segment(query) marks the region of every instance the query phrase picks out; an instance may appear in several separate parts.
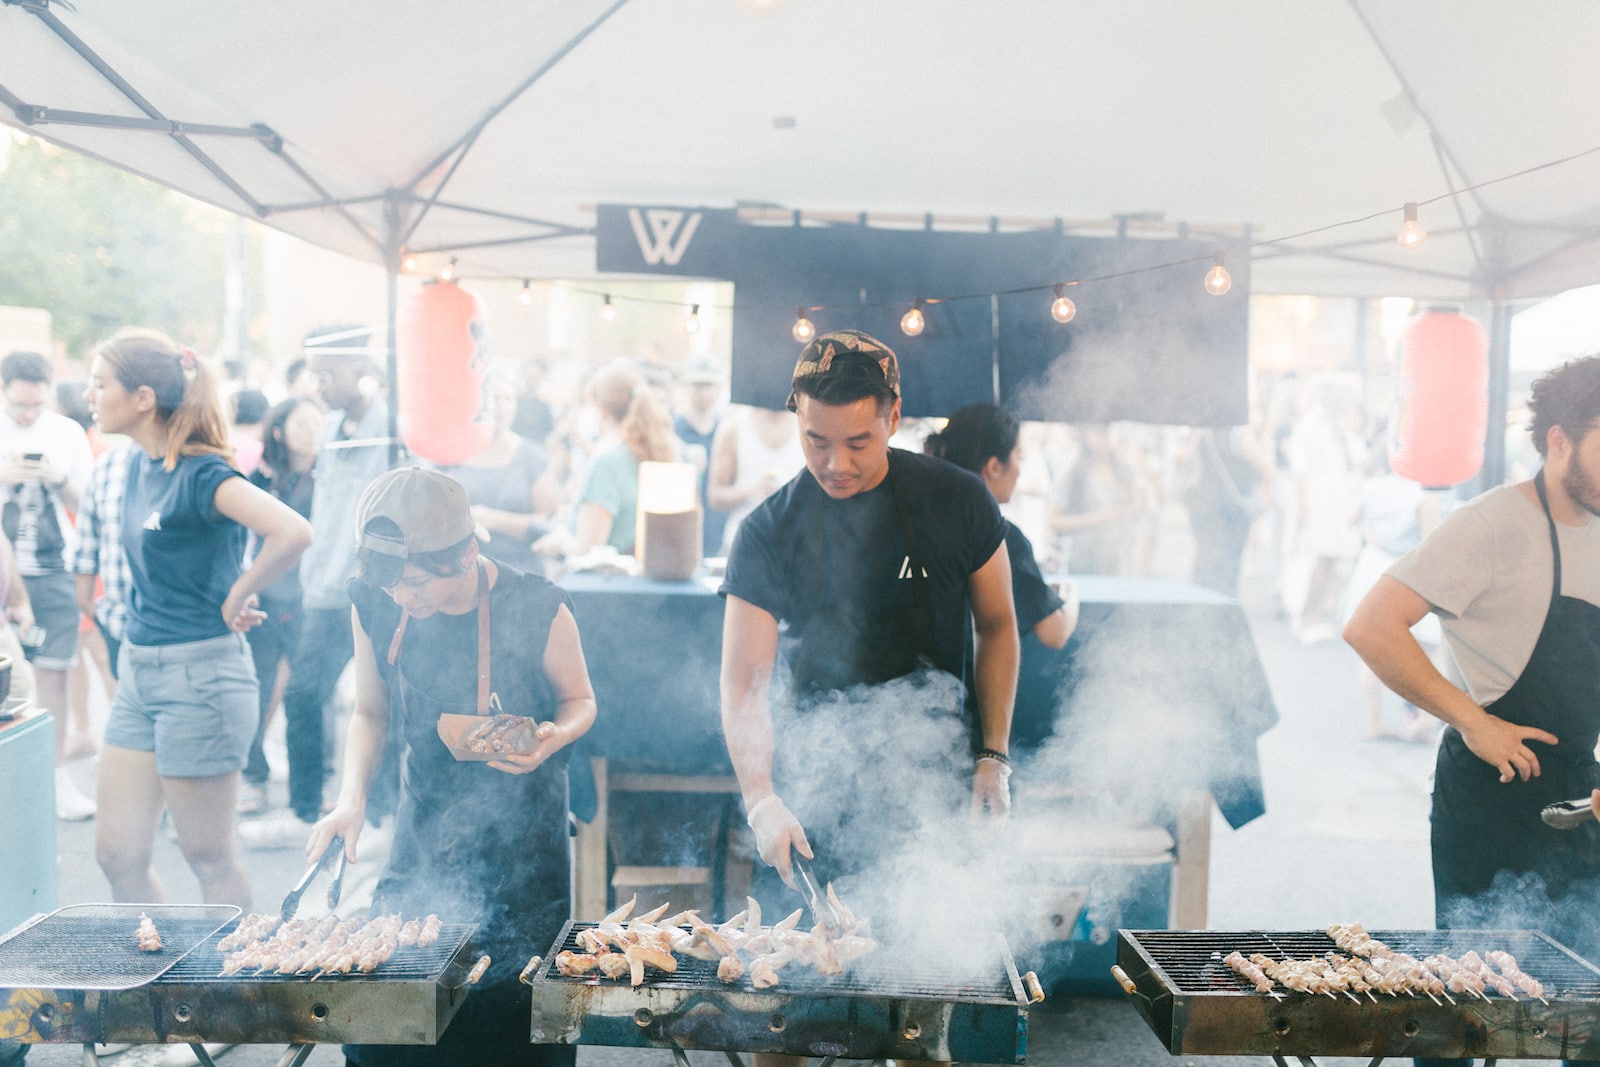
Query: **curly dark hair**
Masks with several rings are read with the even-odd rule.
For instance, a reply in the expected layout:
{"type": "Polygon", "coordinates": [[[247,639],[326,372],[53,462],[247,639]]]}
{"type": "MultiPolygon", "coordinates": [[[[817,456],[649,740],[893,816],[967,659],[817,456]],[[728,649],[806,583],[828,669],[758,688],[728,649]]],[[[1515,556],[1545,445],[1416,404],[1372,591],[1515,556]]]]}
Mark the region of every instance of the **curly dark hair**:
{"type": "Polygon", "coordinates": [[[1570,361],[1545,374],[1533,383],[1529,404],[1531,415],[1529,427],[1536,449],[1541,456],[1547,455],[1549,429],[1559,425],[1576,448],[1600,415],[1600,354],[1570,361]]]}

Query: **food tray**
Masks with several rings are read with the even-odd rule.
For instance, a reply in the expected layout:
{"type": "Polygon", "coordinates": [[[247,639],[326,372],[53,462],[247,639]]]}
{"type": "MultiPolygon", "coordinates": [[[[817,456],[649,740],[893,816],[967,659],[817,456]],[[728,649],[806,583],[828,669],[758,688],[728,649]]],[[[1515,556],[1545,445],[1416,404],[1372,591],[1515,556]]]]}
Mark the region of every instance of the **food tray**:
{"type": "MultiPolygon", "coordinates": [[[[507,753],[475,751],[466,746],[466,738],[475,729],[485,723],[484,716],[443,713],[439,717],[436,730],[440,738],[446,745],[456,760],[463,762],[488,762],[502,759],[507,753]]],[[[530,724],[537,725],[536,720],[529,720],[530,724]]]]}

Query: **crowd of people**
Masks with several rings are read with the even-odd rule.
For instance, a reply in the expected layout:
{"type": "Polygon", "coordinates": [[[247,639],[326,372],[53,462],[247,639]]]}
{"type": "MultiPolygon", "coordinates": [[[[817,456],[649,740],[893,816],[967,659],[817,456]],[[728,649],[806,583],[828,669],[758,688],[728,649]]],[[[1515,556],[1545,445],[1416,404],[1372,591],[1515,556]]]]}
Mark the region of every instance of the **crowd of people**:
{"type": "MultiPolygon", "coordinates": [[[[1077,607],[1066,574],[1149,575],[1187,579],[1237,596],[1242,573],[1271,579],[1284,617],[1304,642],[1330,639],[1386,564],[1418,542],[1453,501],[1421,491],[1385,470],[1382,427],[1367,426],[1351,383],[1335,374],[1262,380],[1249,426],[1221,428],[993,423],[999,408],[971,409],[949,425],[907,419],[896,427],[895,446],[943,455],[981,475],[1005,511],[1013,557],[1027,544],[1027,569],[1056,579],[1028,601],[1042,641],[1064,641],[1077,607]]],[[[251,485],[310,522],[314,537],[303,559],[257,594],[263,621],[245,633],[259,685],[253,735],[236,806],[246,847],[295,847],[333,798],[340,714],[349,712],[350,598],[346,582],[356,563],[348,536],[360,492],[391,464],[389,413],[380,360],[365,326],[337,325],[314,331],[298,359],[277,382],[216,386],[232,463],[251,485]],[[275,769],[288,777],[288,805],[273,811],[267,783],[275,769]],[[281,712],[283,749],[267,730],[281,712]]],[[[635,551],[640,463],[689,463],[700,472],[705,557],[726,557],[746,516],[804,467],[804,455],[791,413],[727,403],[720,369],[697,364],[676,373],[646,362],[616,361],[593,369],[576,396],[559,395],[534,362],[492,365],[484,383],[489,440],[478,454],[443,470],[465,487],[487,558],[528,573],[555,575],[568,568],[624,566],[635,551]]],[[[4,361],[5,418],[0,421],[0,455],[6,456],[5,578],[14,578],[4,640],[17,645],[18,689],[56,710],[58,765],[98,753],[99,739],[88,721],[92,677],[110,695],[127,622],[128,566],[115,533],[126,490],[126,449],[90,417],[84,381],[56,381],[50,360],[16,352],[4,361]]],[[[1370,735],[1432,738],[1433,721],[1387,692],[1368,671],[1364,676],[1370,735]]],[[[399,749],[393,746],[369,811],[376,825],[394,810],[399,749]]],[[[96,807],[63,770],[56,778],[59,816],[89,819],[96,807]]],[[[1418,636],[1435,654],[1441,648],[1434,624],[1423,619],[1418,636]]]]}

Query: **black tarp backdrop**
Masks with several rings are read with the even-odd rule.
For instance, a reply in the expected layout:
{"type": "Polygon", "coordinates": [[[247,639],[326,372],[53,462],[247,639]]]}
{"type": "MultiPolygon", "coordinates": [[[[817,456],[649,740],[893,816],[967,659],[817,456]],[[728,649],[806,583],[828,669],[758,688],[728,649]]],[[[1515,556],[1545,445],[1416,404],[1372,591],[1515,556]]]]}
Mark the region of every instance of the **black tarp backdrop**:
{"type": "Polygon", "coordinates": [[[823,305],[807,313],[819,332],[852,326],[878,336],[894,347],[901,361],[906,416],[944,416],[969,403],[996,400],[1022,418],[1067,422],[1129,421],[1226,426],[1247,421],[1248,264],[1240,262],[1229,294],[1213,297],[1201,285],[1214,249],[1197,241],[1095,238],[1045,231],[1001,234],[893,230],[854,225],[791,227],[741,223],[734,211],[600,205],[597,220],[597,270],[721,278],[734,283],[732,400],[770,408],[782,407],[799,347],[790,334],[798,305],[823,305]],[[986,294],[1082,279],[1067,291],[1078,307],[1077,318],[1064,326],[1050,318],[1051,289],[992,298],[986,294]],[[904,336],[898,322],[916,297],[974,296],[923,306],[927,327],[919,337],[904,336]]]}

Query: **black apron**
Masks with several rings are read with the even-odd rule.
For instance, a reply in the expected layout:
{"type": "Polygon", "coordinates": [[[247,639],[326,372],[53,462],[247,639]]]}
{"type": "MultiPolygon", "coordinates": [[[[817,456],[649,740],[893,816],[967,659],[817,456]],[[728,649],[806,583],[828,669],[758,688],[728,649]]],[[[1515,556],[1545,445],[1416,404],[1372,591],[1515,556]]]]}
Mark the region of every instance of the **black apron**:
{"type": "MultiPolygon", "coordinates": [[[[896,488],[894,451],[886,476],[914,595],[910,605],[876,613],[857,626],[819,624],[817,620],[849,609],[830,602],[827,582],[807,580],[800,594],[810,619],[805,638],[786,649],[798,701],[789,730],[783,727],[774,760],[774,786],[801,822],[816,853],[815,872],[823,883],[862,871],[883,860],[889,847],[905,845],[934,816],[953,817],[967,800],[973,747],[959,680],[938,669],[930,583],[906,492],[896,488]],[[916,737],[881,735],[882,723],[867,720],[881,711],[889,682],[895,682],[893,702],[916,737]]],[[[827,574],[829,550],[820,507],[816,509],[811,538],[810,574],[827,574]]],[[[790,903],[775,875],[764,864],[757,867],[757,898],[790,903]]]]}
{"type": "Polygon", "coordinates": [[[571,849],[566,817],[568,798],[565,767],[552,762],[527,775],[514,775],[456,761],[435,731],[440,714],[487,714],[491,676],[489,593],[485,567],[479,563],[477,692],[472,700],[448,701],[429,696],[411,683],[400,664],[408,616],[402,615],[389,650],[392,729],[401,729],[407,742],[404,776],[390,857],[374,891],[373,914],[395,912],[418,917],[437,912],[444,921],[477,922],[476,945],[494,960],[435,1046],[345,1045],[347,1059],[364,1067],[453,1067],[464,1063],[565,1067],[575,1064],[576,1047],[530,1044],[531,992],[516,979],[529,957],[547,951],[570,912],[571,849]],[[428,784],[440,781],[471,782],[471,793],[428,784]]]}
{"type": "Polygon", "coordinates": [[[1594,751],[1600,728],[1600,606],[1561,594],[1562,565],[1556,525],[1550,516],[1542,469],[1534,481],[1547,520],[1554,559],[1554,581],[1546,618],[1529,661],[1511,688],[1486,709],[1508,722],[1546,729],[1560,740],[1555,746],[1529,741],[1540,761],[1540,777],[1501,784],[1498,770],[1472,754],[1456,729],[1445,731],[1436,762],[1431,838],[1437,927],[1491,926],[1540,928],[1588,958],[1600,958],[1600,947],[1574,918],[1585,918],[1594,905],[1592,898],[1560,908],[1552,906],[1600,875],[1600,823],[1591,822],[1576,830],[1556,830],[1541,822],[1540,810],[1549,803],[1588,796],[1600,782],[1594,751]],[[1480,909],[1498,878],[1502,886],[1494,912],[1480,909]]]}

